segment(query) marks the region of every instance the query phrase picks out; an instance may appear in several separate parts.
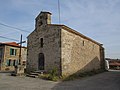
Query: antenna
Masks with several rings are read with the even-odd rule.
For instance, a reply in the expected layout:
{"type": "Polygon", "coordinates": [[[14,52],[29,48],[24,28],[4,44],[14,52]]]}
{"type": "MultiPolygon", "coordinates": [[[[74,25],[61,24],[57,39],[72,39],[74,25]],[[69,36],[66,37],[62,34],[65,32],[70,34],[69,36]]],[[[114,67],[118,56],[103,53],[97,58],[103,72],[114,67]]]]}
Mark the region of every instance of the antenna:
{"type": "Polygon", "coordinates": [[[60,12],[60,1],[58,0],[58,11],[59,17],[58,15],[59,19],[59,24],[61,24],[60,12]]]}

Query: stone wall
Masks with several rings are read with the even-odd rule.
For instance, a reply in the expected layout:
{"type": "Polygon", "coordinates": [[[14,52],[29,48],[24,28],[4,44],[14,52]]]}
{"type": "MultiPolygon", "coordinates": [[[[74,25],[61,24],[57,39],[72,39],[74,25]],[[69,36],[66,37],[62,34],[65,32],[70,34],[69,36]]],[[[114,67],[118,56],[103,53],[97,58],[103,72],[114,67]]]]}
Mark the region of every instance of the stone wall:
{"type": "Polygon", "coordinates": [[[61,53],[60,44],[60,28],[59,26],[43,25],[44,26],[37,27],[36,30],[31,33],[28,37],[28,50],[27,65],[27,70],[28,72],[36,70],[38,70],[38,57],[39,53],[43,53],[44,54],[45,62],[45,67],[44,65],[45,70],[50,70],[57,67],[59,70],[60,68],[60,51],[61,53]],[[40,41],[41,38],[43,38],[43,47],[40,46],[41,42],[40,41]]]}
{"type": "Polygon", "coordinates": [[[90,71],[94,69],[99,69],[100,67],[100,46],[90,41],[79,36],[69,32],[66,30],[62,29],[61,36],[61,47],[62,55],[61,53],[62,61],[61,59],[62,63],[62,75],[69,75],[79,72],[83,72],[90,71]]]}

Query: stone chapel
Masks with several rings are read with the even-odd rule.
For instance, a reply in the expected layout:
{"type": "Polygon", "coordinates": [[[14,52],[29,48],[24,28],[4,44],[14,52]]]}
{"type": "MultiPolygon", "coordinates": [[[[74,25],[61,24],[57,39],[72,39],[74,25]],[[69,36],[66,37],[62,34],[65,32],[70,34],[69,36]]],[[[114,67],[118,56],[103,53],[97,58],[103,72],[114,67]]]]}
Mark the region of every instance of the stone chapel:
{"type": "Polygon", "coordinates": [[[65,25],[55,24],[51,24],[51,15],[53,15],[49,12],[42,12],[36,17],[35,22],[35,29],[28,37],[28,45],[27,66],[27,70],[28,72],[42,70],[48,71],[53,69],[56,68],[57,68],[60,75],[71,75],[75,73],[81,73],[99,69],[104,69],[104,50],[103,46],[99,42],[95,41],[92,39],[65,25]]]}

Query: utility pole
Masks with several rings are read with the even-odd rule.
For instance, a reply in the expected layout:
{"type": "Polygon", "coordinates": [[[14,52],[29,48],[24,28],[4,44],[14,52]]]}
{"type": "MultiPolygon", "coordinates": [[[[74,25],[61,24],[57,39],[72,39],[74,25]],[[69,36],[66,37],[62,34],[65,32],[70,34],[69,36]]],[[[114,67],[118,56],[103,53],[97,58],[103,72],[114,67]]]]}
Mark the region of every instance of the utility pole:
{"type": "Polygon", "coordinates": [[[60,14],[61,16],[60,11],[60,1],[58,0],[58,12],[59,16],[58,14],[59,20],[59,24],[61,24],[61,18],[60,14]]]}
{"type": "Polygon", "coordinates": [[[20,75],[24,73],[24,66],[21,65],[21,55],[22,43],[25,43],[27,41],[22,41],[22,35],[21,33],[20,42],[18,43],[16,43],[20,45],[19,48],[20,46],[19,53],[19,62],[17,66],[15,66],[15,73],[12,74],[15,75],[20,75]]]}
{"type": "Polygon", "coordinates": [[[17,44],[20,44],[20,48],[19,55],[19,65],[21,65],[21,53],[22,43],[25,43],[27,41],[22,41],[22,35],[21,33],[20,43],[17,44]]]}

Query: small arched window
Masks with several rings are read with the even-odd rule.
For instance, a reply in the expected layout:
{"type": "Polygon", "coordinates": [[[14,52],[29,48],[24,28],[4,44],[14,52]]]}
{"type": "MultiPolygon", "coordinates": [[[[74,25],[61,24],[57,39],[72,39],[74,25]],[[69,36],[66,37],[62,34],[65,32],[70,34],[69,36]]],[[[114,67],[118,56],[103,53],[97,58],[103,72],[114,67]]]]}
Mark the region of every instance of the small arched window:
{"type": "Polygon", "coordinates": [[[40,45],[42,49],[43,47],[43,38],[40,39],[40,45]]]}
{"type": "Polygon", "coordinates": [[[84,39],[82,43],[84,47],[85,44],[84,39]]]}

